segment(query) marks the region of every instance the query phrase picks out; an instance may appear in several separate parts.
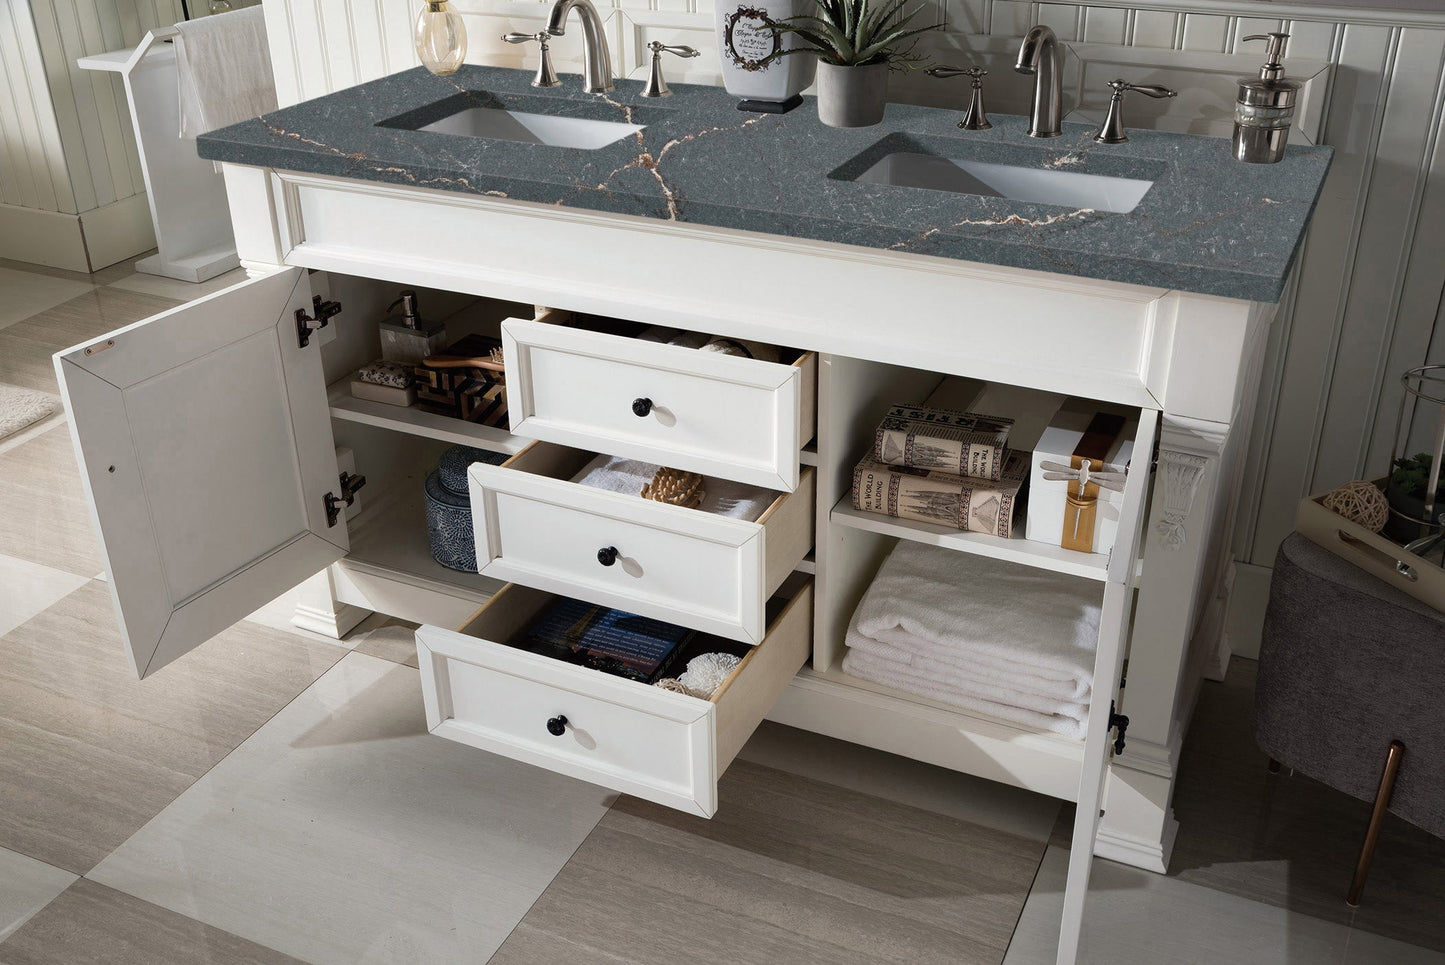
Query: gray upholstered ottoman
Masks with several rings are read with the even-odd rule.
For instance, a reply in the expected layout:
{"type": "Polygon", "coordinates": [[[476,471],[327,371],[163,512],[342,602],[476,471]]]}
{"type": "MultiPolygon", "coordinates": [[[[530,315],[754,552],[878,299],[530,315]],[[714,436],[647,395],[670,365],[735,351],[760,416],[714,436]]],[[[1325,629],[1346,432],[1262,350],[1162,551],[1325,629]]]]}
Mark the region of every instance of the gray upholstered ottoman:
{"type": "Polygon", "coordinates": [[[1445,615],[1367,574],[1296,533],[1283,541],[1276,559],[1262,641],[1254,716],[1256,741],[1274,759],[1358,799],[1377,802],[1347,901],[1357,905],[1381,821],[1387,809],[1432,834],[1445,838],[1445,615]]]}

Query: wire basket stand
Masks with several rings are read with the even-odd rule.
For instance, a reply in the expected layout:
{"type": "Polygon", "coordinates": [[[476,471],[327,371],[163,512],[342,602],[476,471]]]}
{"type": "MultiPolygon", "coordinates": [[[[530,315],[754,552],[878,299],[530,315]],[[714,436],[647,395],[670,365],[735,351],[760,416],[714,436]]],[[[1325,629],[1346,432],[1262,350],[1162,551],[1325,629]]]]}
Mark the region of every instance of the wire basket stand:
{"type": "Polygon", "coordinates": [[[1391,531],[1407,540],[1405,550],[1445,566],[1445,501],[1437,498],[1445,461],[1445,365],[1428,365],[1409,369],[1400,377],[1404,390],[1397,419],[1391,468],[1392,474],[1401,461],[1411,458],[1416,426],[1422,423],[1430,427],[1430,463],[1422,506],[1402,506],[1398,495],[1391,499],[1391,531]]]}

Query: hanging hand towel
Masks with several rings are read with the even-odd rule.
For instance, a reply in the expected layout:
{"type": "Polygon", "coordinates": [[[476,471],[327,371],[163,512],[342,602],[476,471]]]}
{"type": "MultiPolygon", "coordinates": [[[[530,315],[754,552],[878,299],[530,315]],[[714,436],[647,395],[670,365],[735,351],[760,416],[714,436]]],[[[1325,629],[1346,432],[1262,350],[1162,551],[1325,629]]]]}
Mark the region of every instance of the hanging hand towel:
{"type": "Polygon", "coordinates": [[[175,24],[179,33],[175,40],[180,98],[180,137],[190,138],[276,110],[278,105],[262,6],[253,7],[175,24]]]}

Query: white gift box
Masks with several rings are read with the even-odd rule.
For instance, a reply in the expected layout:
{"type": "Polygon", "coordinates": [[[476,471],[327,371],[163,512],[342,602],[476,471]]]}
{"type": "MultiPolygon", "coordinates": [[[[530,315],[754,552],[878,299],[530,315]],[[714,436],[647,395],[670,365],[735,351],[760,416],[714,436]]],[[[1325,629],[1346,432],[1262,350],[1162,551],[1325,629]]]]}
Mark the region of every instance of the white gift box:
{"type": "MultiPolygon", "coordinates": [[[[1079,487],[1078,479],[1045,479],[1051,471],[1044,466],[1069,467],[1074,453],[1095,415],[1101,412],[1125,417],[1123,428],[1108,447],[1104,468],[1092,471],[1123,474],[1131,459],[1138,426],[1138,415],[1127,408],[1071,398],[1065,401],[1042,434],[1035,448],[1030,478],[1025,539],[1062,546],[1066,516],[1072,524],[1078,514],[1069,510],[1067,497],[1070,489],[1077,494],[1079,487]]],[[[1096,501],[1092,552],[1105,553],[1111,549],[1116,537],[1123,493],[1100,485],[1096,501]]],[[[1062,475],[1056,468],[1052,474],[1062,475]]]]}

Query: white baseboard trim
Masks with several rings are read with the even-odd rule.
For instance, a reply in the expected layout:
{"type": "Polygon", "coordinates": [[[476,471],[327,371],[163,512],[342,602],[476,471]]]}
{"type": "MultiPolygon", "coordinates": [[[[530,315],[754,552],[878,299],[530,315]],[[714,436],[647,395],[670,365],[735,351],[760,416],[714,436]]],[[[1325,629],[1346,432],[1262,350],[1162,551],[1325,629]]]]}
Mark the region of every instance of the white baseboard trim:
{"type": "Polygon", "coordinates": [[[1269,596],[1269,589],[1272,567],[1240,562],[1237,566],[1236,577],[1225,622],[1227,635],[1234,655],[1258,660],[1260,640],[1269,596]]]}
{"type": "Polygon", "coordinates": [[[78,215],[0,204],[0,257],[78,272],[90,272],[82,226],[78,215]]]}
{"type": "Polygon", "coordinates": [[[0,257],[84,273],[93,272],[153,248],[155,241],[146,195],[142,193],[80,214],[57,212],[0,204],[0,257]]]}
{"type": "Polygon", "coordinates": [[[372,611],[349,604],[339,603],[336,610],[325,610],[298,604],[290,620],[294,626],[336,639],[341,639],[370,615],[372,611]]]}
{"type": "Polygon", "coordinates": [[[1161,842],[1125,834],[1116,830],[1101,827],[1096,837],[1094,855],[1160,874],[1166,874],[1179,826],[1171,810],[1167,816],[1161,842]]]}
{"type": "Polygon", "coordinates": [[[156,240],[146,193],[141,193],[81,214],[80,219],[91,272],[95,271],[154,248],[156,240]]]}

